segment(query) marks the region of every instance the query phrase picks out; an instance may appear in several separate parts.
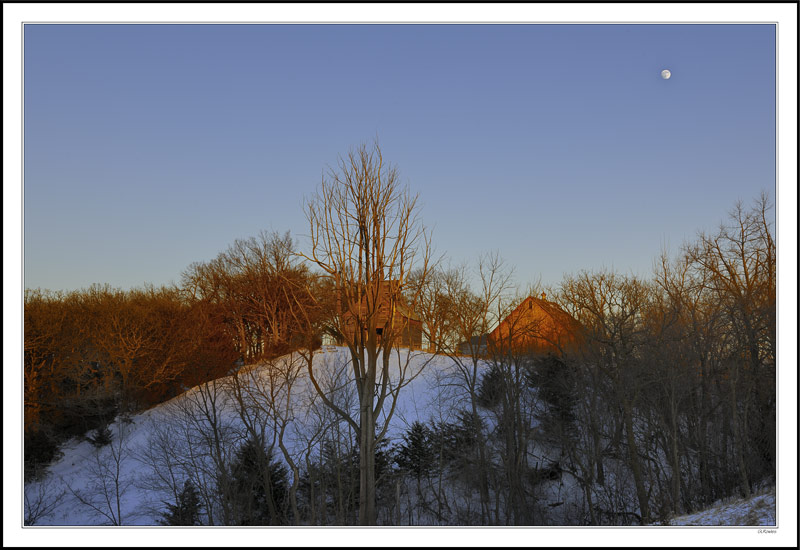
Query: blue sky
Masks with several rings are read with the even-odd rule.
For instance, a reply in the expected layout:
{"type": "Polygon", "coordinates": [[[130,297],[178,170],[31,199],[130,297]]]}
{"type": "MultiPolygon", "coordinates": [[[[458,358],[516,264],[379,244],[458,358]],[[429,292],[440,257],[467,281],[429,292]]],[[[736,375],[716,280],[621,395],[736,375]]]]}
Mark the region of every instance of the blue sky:
{"type": "Polygon", "coordinates": [[[191,262],[212,259],[235,239],[255,235],[261,230],[290,231],[305,246],[307,229],[301,202],[315,190],[325,169],[354,146],[378,136],[386,159],[398,166],[402,181],[420,195],[422,221],[434,228],[434,245],[455,262],[474,260],[481,252],[496,250],[515,268],[517,283],[557,284],[565,273],[604,268],[646,276],[664,244],[675,250],[699,230],[714,230],[739,198],[748,204],[763,190],[775,195],[775,27],[771,25],[389,25],[26,25],[24,31],[24,286],[71,290],[99,282],[122,288],[175,281],[191,262]],[[669,81],[660,77],[663,68],[673,71],[669,81]]]}

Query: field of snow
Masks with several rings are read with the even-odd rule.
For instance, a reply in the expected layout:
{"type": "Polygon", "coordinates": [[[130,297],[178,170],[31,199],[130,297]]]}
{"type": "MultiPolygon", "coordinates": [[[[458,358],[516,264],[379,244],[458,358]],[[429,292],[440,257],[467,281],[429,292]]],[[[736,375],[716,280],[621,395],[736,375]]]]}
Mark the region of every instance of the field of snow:
{"type": "MultiPolygon", "coordinates": [[[[174,456],[176,461],[197,460],[191,464],[199,476],[209,459],[190,455],[209,443],[196,433],[198,425],[208,428],[211,415],[226,447],[222,452],[230,458],[247,435],[232,392],[234,377],[229,376],[202,390],[198,387],[142,413],[117,419],[109,426],[114,440],[99,450],[84,438],[70,440],[61,449],[63,455],[50,466],[45,478],[25,486],[26,516],[36,515],[35,525],[77,526],[82,525],[156,525],[168,502],[175,502],[166,478],[164,456],[174,456]]],[[[257,418],[267,399],[258,399],[271,394],[276,407],[272,412],[287,420],[285,442],[291,453],[298,456],[314,441],[314,428],[332,417],[316,395],[299,355],[293,354],[268,364],[245,367],[239,374],[243,399],[252,403],[257,418]],[[291,389],[291,399],[287,399],[286,371],[297,374],[291,389]]],[[[392,380],[397,380],[401,369],[411,381],[401,390],[386,436],[395,442],[413,421],[452,420],[453,410],[439,380],[452,364],[450,359],[416,351],[400,350],[393,354],[390,364],[392,380]]],[[[314,354],[314,373],[323,388],[343,388],[333,394],[341,408],[356,412],[346,348],[326,346],[314,354]]],[[[254,421],[268,427],[266,412],[254,421]]],[[[387,412],[391,403],[388,399],[383,410],[387,412]]]]}

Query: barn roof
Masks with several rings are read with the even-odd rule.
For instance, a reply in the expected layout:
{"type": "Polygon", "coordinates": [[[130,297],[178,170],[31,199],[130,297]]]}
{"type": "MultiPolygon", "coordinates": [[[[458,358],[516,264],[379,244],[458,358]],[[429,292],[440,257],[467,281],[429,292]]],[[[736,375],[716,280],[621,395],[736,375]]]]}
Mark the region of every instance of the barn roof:
{"type": "Polygon", "coordinates": [[[570,333],[576,333],[581,330],[582,326],[579,322],[553,302],[547,301],[543,292],[541,299],[533,296],[527,297],[492,331],[490,337],[497,338],[504,324],[508,323],[513,324],[525,316],[526,312],[534,306],[553,320],[554,325],[561,327],[570,333]]]}
{"type": "Polygon", "coordinates": [[[556,304],[545,299],[540,299],[529,295],[515,310],[515,311],[523,307],[527,302],[531,301],[535,304],[556,321],[563,325],[572,327],[573,328],[580,328],[580,323],[556,304]]]}

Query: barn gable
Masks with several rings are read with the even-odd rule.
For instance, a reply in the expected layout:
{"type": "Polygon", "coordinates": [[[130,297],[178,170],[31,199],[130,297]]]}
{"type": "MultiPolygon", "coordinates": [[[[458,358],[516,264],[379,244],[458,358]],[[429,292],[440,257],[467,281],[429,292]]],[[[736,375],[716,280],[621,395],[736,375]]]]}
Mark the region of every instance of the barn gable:
{"type": "Polygon", "coordinates": [[[526,352],[539,354],[550,353],[560,353],[574,347],[578,342],[582,328],[580,323],[554,303],[546,300],[546,296],[543,292],[541,299],[531,296],[522,301],[489,335],[489,345],[493,350],[502,352],[510,349],[516,352],[526,352]]]}

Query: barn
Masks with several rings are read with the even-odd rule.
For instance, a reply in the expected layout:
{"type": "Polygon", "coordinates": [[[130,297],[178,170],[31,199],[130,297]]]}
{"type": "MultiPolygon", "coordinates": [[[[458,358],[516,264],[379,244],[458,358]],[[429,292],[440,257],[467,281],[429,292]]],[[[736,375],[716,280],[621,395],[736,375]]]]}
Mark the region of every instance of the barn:
{"type": "Polygon", "coordinates": [[[541,298],[530,296],[524,300],[489,334],[488,341],[489,348],[494,352],[504,352],[508,351],[539,354],[554,353],[559,354],[574,348],[580,340],[582,329],[580,323],[554,303],[546,300],[546,294],[542,293],[541,298]]]}
{"type": "MultiPolygon", "coordinates": [[[[377,309],[376,330],[379,337],[390,332],[396,334],[396,341],[399,346],[414,349],[422,349],[422,321],[420,316],[409,307],[398,290],[399,281],[384,281],[379,288],[377,298],[379,305],[377,309]]],[[[358,331],[365,331],[363,320],[367,310],[367,297],[361,297],[360,316],[357,312],[360,306],[354,304],[350,305],[342,304],[339,322],[342,337],[338,339],[337,344],[344,345],[345,340],[353,341],[358,331]]]]}

